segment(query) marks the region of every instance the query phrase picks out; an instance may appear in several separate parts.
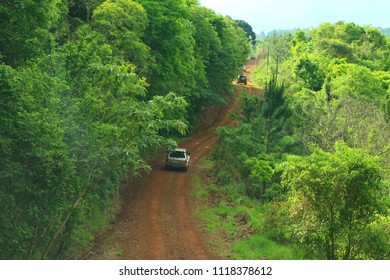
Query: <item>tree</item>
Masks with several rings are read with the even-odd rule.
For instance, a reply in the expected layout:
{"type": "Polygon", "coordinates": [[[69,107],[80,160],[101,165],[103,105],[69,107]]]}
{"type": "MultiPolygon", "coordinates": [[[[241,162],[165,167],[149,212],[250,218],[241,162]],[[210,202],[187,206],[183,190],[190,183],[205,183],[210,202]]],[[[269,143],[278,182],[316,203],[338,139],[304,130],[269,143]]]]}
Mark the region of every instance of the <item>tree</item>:
{"type": "Polygon", "coordinates": [[[188,112],[200,112],[205,103],[217,100],[231,87],[231,81],[240,66],[244,64],[249,50],[244,31],[232,20],[197,5],[197,0],[172,0],[164,1],[142,0],[66,0],[14,0],[0,3],[0,151],[0,259],[36,259],[73,258],[73,248],[88,243],[94,233],[89,226],[91,217],[102,215],[118,192],[124,175],[151,170],[145,159],[160,148],[177,144],[170,136],[184,135],[188,129],[188,112]]]}
{"type": "Polygon", "coordinates": [[[265,153],[270,153],[272,149],[272,145],[275,138],[275,134],[281,130],[283,126],[283,120],[287,118],[289,114],[288,108],[286,100],[284,96],[285,89],[284,84],[278,85],[275,77],[272,77],[268,83],[264,94],[265,100],[262,114],[265,119],[266,123],[266,133],[265,131],[266,139],[266,149],[265,153]]]}
{"type": "Polygon", "coordinates": [[[195,83],[196,71],[195,67],[196,63],[194,55],[195,41],[193,36],[195,31],[194,27],[189,20],[189,8],[183,0],[178,1],[176,0],[158,1],[150,0],[139,0],[138,2],[143,6],[147,13],[149,21],[149,26],[143,40],[151,49],[151,55],[155,63],[152,64],[148,79],[150,86],[148,91],[151,96],[172,91],[178,93],[183,96],[191,96],[195,83]]]}
{"type": "Polygon", "coordinates": [[[341,39],[345,42],[349,44],[354,43],[360,43],[360,42],[364,36],[365,32],[364,28],[353,23],[349,23],[340,22],[336,23],[336,36],[341,39]]]}
{"type": "Polygon", "coordinates": [[[279,65],[285,61],[290,55],[291,45],[290,47],[291,39],[291,34],[277,35],[275,31],[272,36],[273,37],[268,36],[266,40],[266,44],[268,48],[267,67],[267,70],[270,63],[268,58],[271,58],[274,64],[270,65],[273,67],[271,74],[274,75],[276,80],[278,79],[279,71],[279,65]]]}
{"type": "Polygon", "coordinates": [[[241,28],[246,32],[247,36],[247,38],[252,42],[250,43],[254,46],[256,43],[256,35],[252,28],[252,26],[250,24],[243,20],[236,20],[236,22],[240,28],[241,28]]]}
{"type": "Polygon", "coordinates": [[[0,52],[2,59],[5,63],[14,67],[23,65],[27,60],[38,57],[45,53],[53,48],[54,40],[53,36],[49,31],[58,18],[59,12],[59,0],[40,0],[34,1],[17,0],[13,1],[2,1],[0,4],[0,52]]]}
{"type": "Polygon", "coordinates": [[[90,23],[94,9],[104,2],[104,0],[68,0],[68,10],[69,20],[72,27],[76,27],[80,24],[86,23],[90,23]]]}
{"type": "Polygon", "coordinates": [[[317,147],[313,146],[311,155],[306,157],[294,156],[289,156],[286,161],[280,167],[282,171],[282,185],[290,191],[289,209],[292,220],[291,228],[293,237],[304,246],[320,258],[331,259],[389,259],[390,246],[384,237],[385,233],[376,232],[374,225],[379,221],[381,216],[388,217],[388,208],[389,197],[382,198],[388,191],[389,186],[385,184],[379,158],[371,156],[361,149],[349,148],[344,142],[337,142],[334,147],[334,152],[325,152],[317,147]]]}
{"type": "Polygon", "coordinates": [[[303,82],[304,86],[314,91],[318,91],[321,89],[325,79],[325,74],[321,70],[318,64],[319,63],[314,62],[306,56],[307,57],[304,57],[300,58],[295,67],[295,73],[303,82]]]}
{"type": "Polygon", "coordinates": [[[334,39],[322,38],[317,44],[318,50],[319,52],[324,51],[331,58],[343,58],[347,59],[348,62],[354,62],[355,60],[353,53],[353,48],[348,44],[341,41],[342,40],[334,39]]]}
{"type": "Polygon", "coordinates": [[[1,116],[0,165],[0,203],[1,207],[0,224],[1,231],[0,244],[0,259],[23,259],[40,258],[42,250],[53,229],[57,226],[58,219],[67,205],[66,201],[70,192],[68,184],[75,173],[75,168],[73,160],[69,153],[69,147],[65,142],[65,123],[62,117],[63,107],[60,96],[64,89],[63,81],[57,79],[42,71],[37,64],[10,71],[9,67],[2,66],[0,77],[2,105],[5,110],[1,116]]]}
{"type": "Polygon", "coordinates": [[[326,23],[322,24],[317,28],[310,31],[310,34],[317,50],[330,58],[346,58],[348,62],[352,62],[366,66],[376,70],[383,69],[386,67],[386,59],[388,51],[388,47],[386,43],[386,38],[382,35],[378,29],[370,27],[362,27],[352,23],[346,23],[341,21],[334,24],[326,23]]]}
{"type": "Polygon", "coordinates": [[[140,73],[147,74],[147,65],[151,63],[148,58],[150,54],[150,49],[142,40],[148,25],[147,15],[145,9],[138,3],[131,0],[109,0],[104,2],[93,11],[93,26],[106,37],[107,41],[111,44],[116,51],[118,57],[122,57],[126,61],[130,62],[137,67],[137,72],[140,73]]]}
{"type": "Polygon", "coordinates": [[[274,163],[272,158],[268,155],[260,155],[256,157],[250,157],[244,161],[244,166],[247,171],[249,180],[250,187],[249,187],[247,192],[250,197],[261,198],[265,201],[266,200],[264,196],[266,191],[266,187],[271,184],[273,180],[274,171],[274,163]]]}
{"type": "Polygon", "coordinates": [[[236,77],[241,68],[245,64],[250,51],[249,44],[246,38],[245,32],[239,27],[237,25],[234,21],[227,17],[223,17],[220,15],[216,15],[211,22],[218,35],[222,48],[212,56],[212,64],[209,69],[210,80],[213,81],[214,86],[214,90],[218,89],[221,93],[228,90],[231,86],[231,80],[236,77]]]}
{"type": "Polygon", "coordinates": [[[194,38],[196,43],[194,51],[195,52],[197,75],[195,76],[196,86],[195,94],[192,95],[191,103],[195,103],[196,111],[208,104],[220,101],[221,98],[220,93],[216,88],[220,88],[221,82],[220,72],[215,70],[218,68],[214,65],[219,62],[217,58],[223,47],[220,39],[212,23],[212,21],[215,16],[214,12],[211,10],[201,6],[194,5],[190,7],[191,10],[190,15],[190,19],[195,28],[194,38]]]}
{"type": "Polygon", "coordinates": [[[386,96],[386,88],[383,87],[382,83],[373,73],[370,69],[366,67],[348,63],[339,63],[331,65],[329,73],[331,79],[330,84],[332,94],[339,97],[346,96],[352,96],[358,99],[365,99],[370,102],[380,103],[386,96]]]}

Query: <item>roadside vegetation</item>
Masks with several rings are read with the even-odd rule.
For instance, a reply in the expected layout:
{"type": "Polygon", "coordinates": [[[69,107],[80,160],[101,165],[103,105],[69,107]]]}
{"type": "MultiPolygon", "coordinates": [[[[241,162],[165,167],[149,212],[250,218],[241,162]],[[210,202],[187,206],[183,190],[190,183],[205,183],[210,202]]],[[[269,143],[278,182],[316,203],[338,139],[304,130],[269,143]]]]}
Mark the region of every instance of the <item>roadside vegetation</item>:
{"type": "Polygon", "coordinates": [[[206,222],[205,227],[214,241],[215,251],[225,257],[237,259],[390,259],[390,70],[390,42],[376,28],[359,26],[352,23],[339,22],[334,24],[325,23],[307,32],[298,30],[293,34],[273,35],[258,44],[258,67],[252,74],[252,82],[262,85],[265,89],[264,98],[245,94],[241,98],[241,113],[235,115],[237,126],[220,128],[217,134],[219,142],[211,158],[206,161],[213,179],[194,195],[207,200],[197,214],[206,222]]]}
{"type": "Polygon", "coordinates": [[[225,182],[226,175],[220,174],[216,174],[225,178],[216,177],[215,170],[217,163],[211,156],[203,158],[198,162],[197,171],[193,192],[193,196],[196,202],[195,212],[198,218],[203,222],[204,230],[210,241],[209,243],[212,253],[223,259],[247,259],[251,260],[262,259],[292,260],[297,259],[305,259],[305,254],[297,248],[276,242],[272,238],[272,227],[266,224],[266,215],[271,205],[260,203],[246,195],[245,190],[245,186],[235,181],[225,182]]]}
{"type": "Polygon", "coordinates": [[[75,258],[80,250],[91,242],[95,233],[112,219],[121,182],[128,176],[135,176],[148,168],[147,160],[158,148],[175,145],[174,139],[192,130],[198,114],[208,105],[223,102],[225,93],[231,88],[231,80],[238,74],[250,51],[251,39],[238,23],[227,17],[221,16],[191,0],[106,0],[55,0],[39,1],[16,0],[0,2],[0,243],[0,259],[52,259],[75,258]]]}

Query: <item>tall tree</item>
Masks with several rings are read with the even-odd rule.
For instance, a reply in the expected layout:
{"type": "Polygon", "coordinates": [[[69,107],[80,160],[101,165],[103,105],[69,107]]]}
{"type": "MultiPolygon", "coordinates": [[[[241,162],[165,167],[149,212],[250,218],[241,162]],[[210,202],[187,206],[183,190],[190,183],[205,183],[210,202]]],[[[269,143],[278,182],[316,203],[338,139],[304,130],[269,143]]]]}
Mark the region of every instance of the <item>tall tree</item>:
{"type": "Polygon", "coordinates": [[[246,32],[247,36],[247,37],[251,42],[253,46],[256,44],[256,35],[252,28],[252,26],[250,24],[243,20],[236,20],[237,23],[239,27],[243,29],[246,32]]]}
{"type": "Polygon", "coordinates": [[[265,100],[263,107],[263,116],[266,122],[266,149],[265,153],[270,153],[272,149],[272,144],[276,137],[275,136],[276,133],[281,131],[283,127],[283,120],[287,118],[289,114],[287,103],[284,95],[285,91],[285,87],[282,83],[280,86],[277,82],[275,76],[269,80],[264,94],[265,100]]]}
{"type": "Polygon", "coordinates": [[[155,95],[172,91],[185,95],[191,95],[195,82],[196,71],[195,67],[196,63],[194,56],[194,52],[195,42],[193,38],[194,31],[194,27],[188,19],[189,15],[189,11],[188,7],[184,1],[171,0],[165,1],[143,0],[137,0],[145,9],[147,13],[149,21],[149,26],[148,31],[144,37],[144,41],[151,49],[151,54],[155,62],[151,68],[151,72],[148,78],[150,84],[149,91],[151,95],[155,95]]]}
{"type": "Polygon", "coordinates": [[[271,64],[271,71],[272,75],[274,75],[276,80],[278,79],[279,71],[280,64],[287,59],[290,55],[290,48],[291,50],[290,44],[292,39],[291,34],[288,33],[283,35],[277,35],[275,31],[272,36],[268,36],[265,42],[268,48],[267,69],[271,64]],[[270,62],[270,58],[273,60],[270,62]]]}

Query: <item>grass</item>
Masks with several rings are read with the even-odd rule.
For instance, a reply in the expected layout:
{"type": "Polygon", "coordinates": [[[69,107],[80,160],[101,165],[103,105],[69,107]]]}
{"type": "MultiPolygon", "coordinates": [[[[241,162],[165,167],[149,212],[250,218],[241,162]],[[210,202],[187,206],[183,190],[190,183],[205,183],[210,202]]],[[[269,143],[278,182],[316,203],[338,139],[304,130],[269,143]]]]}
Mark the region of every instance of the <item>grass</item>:
{"type": "Polygon", "coordinates": [[[233,259],[248,259],[253,260],[260,259],[283,260],[288,260],[305,259],[304,254],[293,248],[289,248],[272,241],[265,236],[260,234],[256,234],[245,240],[241,240],[233,244],[233,259]]]}
{"type": "Polygon", "coordinates": [[[196,212],[198,217],[203,221],[204,229],[208,237],[210,246],[214,254],[223,259],[248,260],[264,259],[279,260],[305,259],[304,253],[296,248],[275,242],[269,237],[272,232],[264,222],[264,216],[270,206],[266,204],[261,204],[242,195],[242,191],[240,186],[232,182],[219,186],[217,176],[214,175],[214,163],[209,157],[204,157],[198,163],[197,173],[195,177],[193,196],[196,202],[196,212]]]}
{"type": "MultiPolygon", "coordinates": [[[[66,252],[66,258],[76,259],[83,258],[82,254],[85,254],[84,250],[88,248],[91,244],[96,236],[97,233],[100,232],[108,227],[113,219],[114,219],[120,208],[120,199],[117,194],[111,202],[108,208],[104,211],[102,211],[96,207],[92,209],[91,214],[85,217],[83,224],[78,226],[74,231],[71,238],[71,245],[66,252]]],[[[110,245],[109,251],[114,255],[121,255],[121,248],[115,245],[110,245]]]]}

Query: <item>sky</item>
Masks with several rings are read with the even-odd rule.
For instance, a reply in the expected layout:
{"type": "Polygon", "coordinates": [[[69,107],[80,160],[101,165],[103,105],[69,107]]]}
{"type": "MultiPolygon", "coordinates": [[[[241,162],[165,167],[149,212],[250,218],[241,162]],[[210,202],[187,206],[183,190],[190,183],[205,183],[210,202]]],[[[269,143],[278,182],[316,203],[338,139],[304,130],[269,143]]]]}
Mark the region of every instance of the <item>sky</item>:
{"type": "Polygon", "coordinates": [[[313,28],[318,27],[320,23],[327,22],[334,23],[338,21],[352,22],[362,26],[369,25],[375,27],[390,28],[390,0],[199,0],[200,4],[215,11],[216,13],[231,17],[236,20],[243,20],[251,25],[254,32],[258,34],[262,31],[266,33],[271,31],[280,29],[307,28],[313,28]]]}

